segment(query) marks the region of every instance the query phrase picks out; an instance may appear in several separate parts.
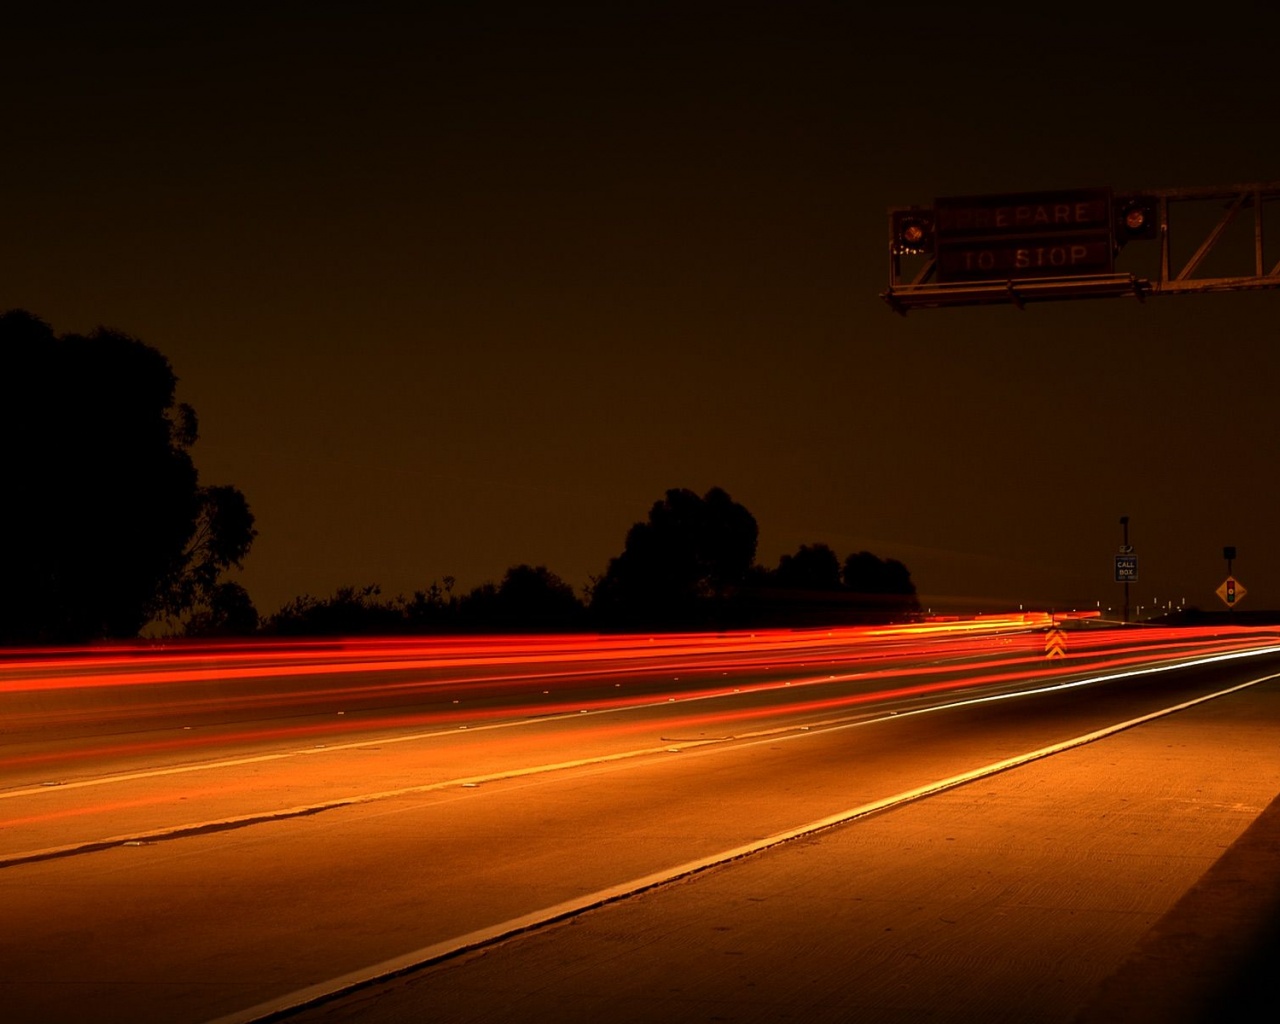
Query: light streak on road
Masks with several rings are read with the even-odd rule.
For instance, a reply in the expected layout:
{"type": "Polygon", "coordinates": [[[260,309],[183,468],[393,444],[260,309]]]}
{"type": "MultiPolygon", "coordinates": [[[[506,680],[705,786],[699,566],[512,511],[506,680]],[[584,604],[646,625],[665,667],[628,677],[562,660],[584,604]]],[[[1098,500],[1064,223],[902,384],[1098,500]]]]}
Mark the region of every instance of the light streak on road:
{"type": "MultiPolygon", "coordinates": [[[[501,827],[491,808],[589,791],[606,817],[648,788],[645,779],[680,780],[701,793],[732,766],[764,765],[746,788],[729,786],[725,800],[749,789],[755,810],[727,820],[748,833],[757,814],[785,825],[797,799],[816,809],[794,820],[815,822],[845,801],[896,744],[923,751],[928,771],[959,733],[947,712],[1004,724],[1004,739],[990,740],[973,730],[979,764],[1009,765],[1008,756],[1106,725],[1113,702],[1043,698],[1127,676],[1154,674],[1127,691],[1126,709],[1170,708],[1200,684],[1160,685],[1160,673],[1228,658],[1280,651],[1280,630],[1071,630],[1068,659],[1045,659],[1043,626],[1008,620],[869,629],[668,637],[455,638],[81,652],[25,652],[0,664],[0,871],[57,870],[72,878],[130,847],[157,847],[155,863],[193,864],[188,851],[209,855],[247,841],[268,860],[298,832],[332,839],[354,819],[488,820],[479,833],[501,827]],[[824,777],[832,753],[844,767],[828,775],[857,779],[853,790],[824,777]],[[236,675],[271,667],[277,674],[236,675]],[[1075,708],[1063,725],[1058,708],[1075,708]]],[[[482,842],[467,859],[487,858],[482,842]]],[[[896,779],[913,775],[882,765],[896,779]]]]}
{"type": "Polygon", "coordinates": [[[0,658],[0,703],[6,740],[62,735],[75,743],[28,743],[24,749],[0,749],[0,771],[45,764],[70,766],[110,757],[198,757],[203,748],[328,741],[356,732],[460,727],[718,700],[725,706],[713,712],[679,713],[671,725],[732,727],[774,712],[735,705],[731,698],[791,687],[790,715],[827,713],[873,703],[1175,659],[1269,645],[1280,631],[1240,629],[1077,629],[1070,632],[1067,657],[1047,662],[1043,655],[1045,616],[1021,615],[884,627],[658,636],[547,636],[418,638],[224,645],[113,646],[81,650],[25,650],[0,658]]]}
{"type": "MultiPolygon", "coordinates": [[[[546,925],[658,887],[827,830],[966,785],[1078,747],[1205,702],[1280,678],[1272,674],[1249,679],[1218,691],[1095,730],[993,762],[805,822],[746,843],[622,882],[400,955],[214,1019],[207,1024],[262,1024],[361,990],[380,981],[388,981],[467,951],[480,950],[546,925]]],[[[1237,651],[1198,658],[1199,665],[1246,656],[1252,651],[1237,651]]],[[[972,702],[1031,695],[1034,691],[1020,691],[976,699],[972,702]]],[[[1090,685],[1104,680],[1094,677],[1060,685],[1090,685]]]]}

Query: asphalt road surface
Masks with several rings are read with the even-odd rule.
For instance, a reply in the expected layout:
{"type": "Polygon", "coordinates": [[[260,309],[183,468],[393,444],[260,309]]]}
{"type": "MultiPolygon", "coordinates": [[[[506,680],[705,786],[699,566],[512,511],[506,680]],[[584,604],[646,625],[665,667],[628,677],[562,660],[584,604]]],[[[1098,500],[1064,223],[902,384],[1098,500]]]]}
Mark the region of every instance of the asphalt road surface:
{"type": "Polygon", "coordinates": [[[587,1021],[1027,1022],[1208,1024],[1276,1019],[1280,1006],[1272,982],[1280,920],[1280,802],[1241,836],[1280,787],[1280,689],[1273,683],[1113,735],[1107,739],[737,861],[313,1008],[291,1019],[308,1024],[407,1024],[428,1019],[462,1022],[587,1021]]]}
{"type": "Polygon", "coordinates": [[[913,1019],[1066,1020],[1087,1008],[1154,927],[1280,792],[1274,635],[1077,636],[1072,658],[1046,662],[1042,635],[989,629],[978,633],[731,644],[707,637],[661,652],[558,651],[543,662],[525,652],[434,658],[367,671],[371,653],[267,665],[260,651],[149,675],[132,662],[0,670],[0,710],[7,710],[0,811],[0,996],[10,1021],[249,1021],[292,1007],[338,1019],[538,1020],[781,1019],[913,1019]],[[377,976],[435,962],[383,986],[377,976]],[[305,1010],[310,1001],[355,987],[359,991],[305,1010]]]}

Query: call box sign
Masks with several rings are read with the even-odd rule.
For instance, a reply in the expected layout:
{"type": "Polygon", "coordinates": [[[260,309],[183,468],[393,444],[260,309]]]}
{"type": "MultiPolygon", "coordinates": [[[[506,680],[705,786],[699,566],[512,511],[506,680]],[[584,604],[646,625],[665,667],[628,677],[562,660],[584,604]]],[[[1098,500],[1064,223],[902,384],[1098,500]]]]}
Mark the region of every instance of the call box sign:
{"type": "Polygon", "coordinates": [[[937,281],[944,282],[1113,273],[1114,265],[1111,189],[1105,188],[1004,195],[942,198],[935,201],[937,281]]]}

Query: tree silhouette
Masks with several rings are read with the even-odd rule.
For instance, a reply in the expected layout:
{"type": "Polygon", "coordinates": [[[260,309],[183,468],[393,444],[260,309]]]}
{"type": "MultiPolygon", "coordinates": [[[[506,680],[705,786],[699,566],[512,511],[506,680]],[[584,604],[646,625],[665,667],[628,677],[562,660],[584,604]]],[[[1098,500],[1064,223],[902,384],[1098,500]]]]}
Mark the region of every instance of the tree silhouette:
{"type": "Polygon", "coordinates": [[[776,587],[801,591],[836,591],[841,589],[841,569],[838,557],[827,544],[818,543],[813,545],[801,545],[794,555],[782,555],[777,568],[767,575],[766,584],[776,587]]]}
{"type": "Polygon", "coordinates": [[[446,631],[456,627],[459,600],[452,592],[456,581],[454,577],[447,575],[443,578],[443,587],[434,579],[427,589],[415,591],[411,598],[402,601],[403,627],[406,632],[416,634],[446,631]]]}
{"type": "Polygon", "coordinates": [[[391,634],[403,631],[404,615],[402,608],[393,603],[379,601],[380,588],[376,583],[361,587],[347,586],[339,587],[331,597],[319,600],[308,593],[295,598],[266,619],[261,628],[264,633],[287,636],[325,636],[391,634]]]}
{"type": "Polygon", "coordinates": [[[8,499],[0,510],[0,642],[67,642],[136,636],[153,618],[183,616],[202,604],[210,608],[222,573],[245,558],[254,537],[253,517],[241,493],[232,487],[201,488],[189,451],[198,434],[195,412],[187,405],[175,403],[176,378],[166,358],[154,348],[120,332],[99,328],[88,335],[56,335],[46,323],[24,309],[0,313],[1,443],[8,499]]]}
{"type": "Polygon", "coordinates": [[[827,544],[817,543],[811,545],[801,545],[794,554],[783,554],[776,568],[754,567],[740,599],[739,624],[761,627],[826,625],[854,621],[858,618],[842,584],[839,558],[827,544]]]}
{"type": "Polygon", "coordinates": [[[260,623],[259,616],[248,593],[243,586],[234,582],[222,582],[214,584],[200,606],[195,609],[185,624],[184,631],[187,636],[246,636],[256,633],[260,623]]]}
{"type": "Polygon", "coordinates": [[[918,614],[920,609],[915,586],[905,565],[894,559],[883,560],[867,551],[850,554],[844,564],[842,573],[845,586],[865,608],[869,617],[884,619],[896,619],[918,614]]]}
{"type": "Polygon", "coordinates": [[[581,628],[584,608],[571,587],[544,566],[521,564],[507,570],[500,585],[486,584],[476,588],[460,600],[460,616],[471,627],[501,631],[567,631],[581,628]]]}
{"type": "Polygon", "coordinates": [[[499,585],[486,581],[458,599],[452,595],[454,578],[446,575],[444,588],[434,581],[428,589],[416,591],[411,598],[380,599],[380,588],[375,584],[362,587],[341,587],[330,597],[321,600],[309,595],[297,596],[264,621],[261,632],[274,635],[309,636],[418,634],[444,632],[479,632],[568,631],[582,628],[585,608],[570,586],[545,567],[522,564],[508,569],[499,585]]]}
{"type": "MultiPolygon", "coordinates": [[[[244,495],[234,487],[221,485],[200,489],[201,505],[194,532],[184,548],[183,558],[186,568],[174,581],[165,600],[165,608],[173,614],[180,614],[187,609],[209,610],[217,622],[231,608],[240,606],[248,596],[224,588],[237,584],[219,584],[219,579],[228,568],[240,566],[255,536],[254,519],[244,495]]],[[[241,608],[234,613],[234,621],[241,626],[247,621],[247,612],[241,608]]],[[[229,623],[223,622],[220,628],[229,628],[229,623]]]]}
{"type": "Polygon", "coordinates": [[[758,535],[757,521],[745,507],[733,501],[726,492],[716,486],[701,497],[687,489],[673,489],[651,507],[646,521],[633,524],[627,535],[623,553],[611,560],[605,574],[594,582],[590,608],[603,625],[655,628],[681,628],[704,624],[722,615],[729,596],[745,579],[754,560],[758,535]]]}

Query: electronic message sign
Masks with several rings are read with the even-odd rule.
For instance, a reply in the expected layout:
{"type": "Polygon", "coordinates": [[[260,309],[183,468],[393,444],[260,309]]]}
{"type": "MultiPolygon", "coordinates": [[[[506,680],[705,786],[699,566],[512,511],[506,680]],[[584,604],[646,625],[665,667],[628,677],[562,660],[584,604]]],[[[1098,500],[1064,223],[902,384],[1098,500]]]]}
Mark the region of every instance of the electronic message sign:
{"type": "Polygon", "coordinates": [[[940,283],[1113,273],[1114,269],[1114,245],[1112,223],[1112,194],[1109,187],[990,196],[951,197],[934,200],[932,230],[937,264],[936,277],[940,283]]]}

